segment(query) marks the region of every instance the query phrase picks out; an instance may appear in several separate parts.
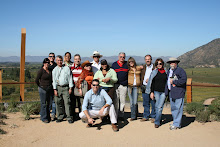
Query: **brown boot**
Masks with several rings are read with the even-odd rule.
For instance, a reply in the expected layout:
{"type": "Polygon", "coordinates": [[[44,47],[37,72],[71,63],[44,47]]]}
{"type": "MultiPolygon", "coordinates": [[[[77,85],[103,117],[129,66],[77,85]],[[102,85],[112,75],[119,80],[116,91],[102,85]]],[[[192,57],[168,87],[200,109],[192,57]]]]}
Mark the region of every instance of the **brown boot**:
{"type": "Polygon", "coordinates": [[[112,124],[112,128],[114,132],[115,132],[119,131],[118,127],[116,126],[118,125],[112,124]]]}

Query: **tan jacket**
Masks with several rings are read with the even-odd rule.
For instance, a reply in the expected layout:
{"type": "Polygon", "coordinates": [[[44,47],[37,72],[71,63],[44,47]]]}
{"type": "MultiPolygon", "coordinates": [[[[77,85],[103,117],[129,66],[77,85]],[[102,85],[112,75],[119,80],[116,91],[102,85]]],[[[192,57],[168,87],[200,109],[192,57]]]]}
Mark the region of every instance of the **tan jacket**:
{"type": "MultiPolygon", "coordinates": [[[[136,69],[135,73],[136,77],[136,86],[140,86],[141,82],[141,74],[142,70],[140,66],[137,66],[136,69]]],[[[134,80],[134,71],[133,70],[129,70],[128,73],[128,84],[129,86],[133,86],[134,80]]],[[[146,66],[145,69],[146,71],[146,66]]]]}

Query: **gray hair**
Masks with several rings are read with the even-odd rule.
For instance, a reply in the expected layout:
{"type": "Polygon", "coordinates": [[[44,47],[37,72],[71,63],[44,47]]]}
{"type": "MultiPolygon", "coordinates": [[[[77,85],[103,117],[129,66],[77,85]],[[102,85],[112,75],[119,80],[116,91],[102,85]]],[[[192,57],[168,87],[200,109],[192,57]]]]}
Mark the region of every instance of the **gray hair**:
{"type": "Polygon", "coordinates": [[[120,52],[119,55],[122,54],[126,55],[125,56],[127,55],[123,52],[120,52]]]}
{"type": "Polygon", "coordinates": [[[56,58],[58,58],[62,59],[63,62],[63,57],[61,55],[57,55],[56,58]]]}

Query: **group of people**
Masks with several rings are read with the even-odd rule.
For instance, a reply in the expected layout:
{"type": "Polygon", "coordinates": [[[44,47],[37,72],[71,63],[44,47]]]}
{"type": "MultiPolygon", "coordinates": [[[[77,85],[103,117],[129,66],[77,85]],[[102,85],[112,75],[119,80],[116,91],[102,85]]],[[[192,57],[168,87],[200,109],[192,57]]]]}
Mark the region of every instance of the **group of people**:
{"type": "Polygon", "coordinates": [[[131,116],[130,121],[134,121],[137,120],[138,112],[138,103],[137,105],[139,87],[142,92],[144,110],[142,119],[140,119],[141,122],[150,121],[155,124],[155,128],[159,128],[161,124],[161,117],[166,96],[168,96],[170,100],[172,116],[173,116],[173,124],[169,125],[171,130],[175,130],[181,127],[181,122],[182,118],[187,76],[184,70],[178,66],[179,60],[175,58],[171,58],[166,62],[171,66],[167,71],[164,67],[164,61],[160,58],[157,59],[153,65],[152,58],[149,54],[144,57],[146,64],[138,66],[134,58],[132,56],[125,62],[126,55],[124,52],[120,52],[118,56],[118,60],[110,66],[106,59],[99,60],[102,56],[98,51],[94,51],[92,56],[93,60],[92,62],[86,61],[81,64],[81,56],[75,53],[74,58],[72,63],[71,58],[71,53],[67,52],[65,53],[64,58],[59,55],[55,57],[55,53],[50,53],[48,58],[44,58],[42,67],[39,71],[36,78],[36,82],[39,87],[39,92],[41,103],[41,120],[45,123],[56,120],[57,123],[62,122],[65,118],[69,123],[73,123],[76,118],[75,107],[78,102],[79,116],[83,121],[88,123],[86,127],[92,127],[95,122],[95,118],[100,118],[102,121],[107,120],[111,121],[113,131],[118,132],[117,120],[124,121],[124,115],[125,101],[128,93],[130,101],[131,116]],[[81,105],[80,98],[84,97],[81,111],[81,105]]]}

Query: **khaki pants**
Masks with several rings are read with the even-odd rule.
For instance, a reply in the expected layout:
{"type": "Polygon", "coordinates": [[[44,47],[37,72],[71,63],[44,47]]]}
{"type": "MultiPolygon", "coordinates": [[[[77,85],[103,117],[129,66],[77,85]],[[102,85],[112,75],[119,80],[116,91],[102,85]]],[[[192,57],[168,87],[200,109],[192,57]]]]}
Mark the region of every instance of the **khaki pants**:
{"type": "Polygon", "coordinates": [[[64,117],[66,113],[67,117],[67,120],[72,120],[73,118],[73,116],[71,116],[71,102],[69,93],[69,89],[68,85],[67,87],[62,87],[58,86],[57,88],[58,92],[58,96],[55,96],[56,109],[57,119],[62,120],[64,117]]]}
{"type": "MultiPolygon", "coordinates": [[[[113,124],[117,123],[117,118],[115,110],[113,103],[111,106],[104,109],[103,115],[100,115],[99,112],[101,110],[87,110],[90,117],[93,118],[97,118],[105,116],[109,114],[111,123],[113,124]]],[[[81,112],[79,115],[80,118],[85,121],[88,122],[88,120],[84,112],[81,112]]]]}
{"type": "Polygon", "coordinates": [[[114,102],[116,113],[118,113],[118,117],[124,117],[124,112],[125,102],[127,94],[127,86],[124,86],[119,84],[115,84],[115,94],[113,102],[114,102]]]}

